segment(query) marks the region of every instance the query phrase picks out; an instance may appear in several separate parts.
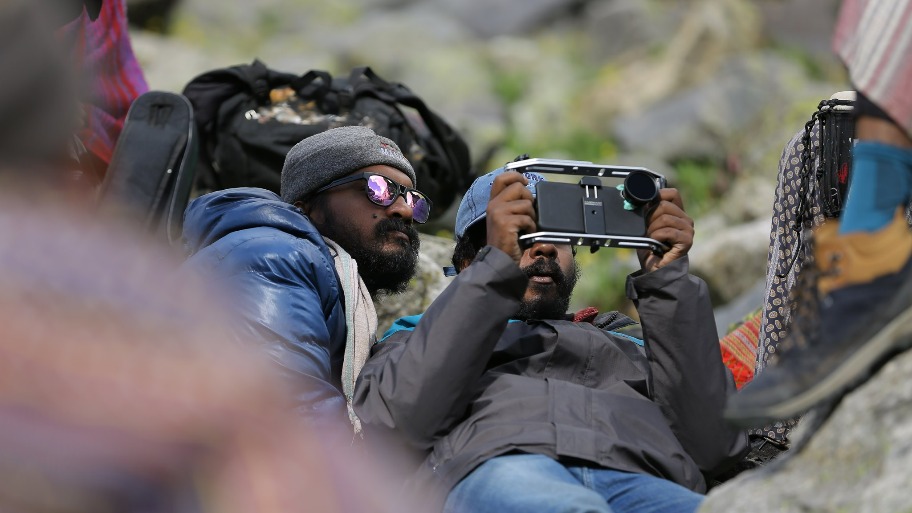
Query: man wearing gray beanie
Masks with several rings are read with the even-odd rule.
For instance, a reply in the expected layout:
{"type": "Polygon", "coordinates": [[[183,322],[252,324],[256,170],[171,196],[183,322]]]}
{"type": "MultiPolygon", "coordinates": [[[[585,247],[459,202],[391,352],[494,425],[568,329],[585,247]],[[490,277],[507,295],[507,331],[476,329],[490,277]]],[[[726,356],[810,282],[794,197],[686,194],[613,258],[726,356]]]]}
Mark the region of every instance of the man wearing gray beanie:
{"type": "Polygon", "coordinates": [[[284,201],[291,203],[310,196],[313,192],[335,180],[346,176],[357,170],[374,165],[388,165],[406,174],[413,184],[416,180],[412,166],[392,140],[375,134],[370,128],[359,126],[347,126],[333,129],[309,137],[296,144],[287,154],[281,175],[281,196],[284,201]]]}
{"type": "Polygon", "coordinates": [[[402,292],[416,271],[419,240],[414,224],[427,222],[431,205],[426,195],[415,189],[415,171],[394,142],[362,126],[344,126],[313,135],[299,142],[288,152],[281,174],[281,197],[265,189],[239,188],[217,191],[193,200],[186,210],[183,236],[189,256],[185,267],[212,277],[235,312],[237,338],[258,342],[292,379],[298,408],[310,423],[328,428],[323,431],[339,443],[350,444],[353,432],[360,435],[360,423],[350,406],[356,378],[376,339],[377,317],[371,300],[376,294],[402,292]]]}

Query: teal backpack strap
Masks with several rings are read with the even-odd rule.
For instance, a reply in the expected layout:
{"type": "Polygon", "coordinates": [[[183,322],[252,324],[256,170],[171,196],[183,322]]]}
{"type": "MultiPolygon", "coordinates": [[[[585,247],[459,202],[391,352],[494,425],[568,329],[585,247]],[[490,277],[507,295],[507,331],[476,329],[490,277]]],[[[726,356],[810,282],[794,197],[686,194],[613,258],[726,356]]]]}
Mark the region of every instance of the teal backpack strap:
{"type": "Polygon", "coordinates": [[[422,317],[422,314],[415,315],[398,318],[384,334],[380,339],[379,343],[384,342],[389,337],[396,333],[403,331],[413,331],[422,317]]]}
{"type": "Polygon", "coordinates": [[[601,314],[593,321],[593,325],[606,331],[620,336],[629,340],[642,347],[644,346],[644,340],[642,330],[642,326],[634,320],[616,311],[601,314]]]}

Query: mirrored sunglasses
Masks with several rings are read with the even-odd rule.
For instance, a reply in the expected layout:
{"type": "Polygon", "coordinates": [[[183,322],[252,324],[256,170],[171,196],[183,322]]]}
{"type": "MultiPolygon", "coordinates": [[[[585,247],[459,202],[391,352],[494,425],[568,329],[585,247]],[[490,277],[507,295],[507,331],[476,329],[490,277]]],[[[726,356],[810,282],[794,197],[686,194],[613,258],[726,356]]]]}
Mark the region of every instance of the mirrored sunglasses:
{"type": "Polygon", "coordinates": [[[366,180],[365,191],[367,197],[371,202],[380,206],[387,207],[393,204],[399,196],[403,197],[406,203],[412,210],[412,216],[414,221],[421,224],[425,223],[429,219],[432,203],[425,194],[415,189],[404,186],[382,175],[366,172],[338,179],[317,190],[314,195],[332,188],[362,179],[366,180]]]}

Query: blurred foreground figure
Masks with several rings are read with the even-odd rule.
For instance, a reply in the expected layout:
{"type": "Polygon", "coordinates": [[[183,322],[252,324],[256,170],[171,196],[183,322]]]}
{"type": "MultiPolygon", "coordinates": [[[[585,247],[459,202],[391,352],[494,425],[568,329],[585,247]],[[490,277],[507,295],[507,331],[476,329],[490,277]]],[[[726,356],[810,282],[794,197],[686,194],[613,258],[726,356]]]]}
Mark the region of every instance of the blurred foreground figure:
{"type": "Polygon", "coordinates": [[[217,300],[195,288],[184,276],[179,283],[172,278],[176,263],[154,246],[65,210],[5,196],[0,201],[0,415],[0,510],[23,512],[173,512],[386,511],[388,502],[364,460],[337,450],[327,455],[305,428],[288,413],[289,397],[259,352],[225,343],[225,320],[213,306],[217,300]]]}
{"type": "Polygon", "coordinates": [[[6,0],[0,4],[0,69],[4,70],[0,83],[0,170],[4,179],[14,171],[18,179],[46,179],[47,184],[57,184],[66,171],[73,168],[78,159],[73,136],[79,125],[79,108],[73,74],[54,37],[54,19],[39,0],[6,0]]]}
{"type": "Polygon", "coordinates": [[[741,426],[757,426],[798,415],[813,407],[832,405],[897,353],[912,347],[912,235],[904,212],[912,196],[912,89],[912,40],[908,26],[912,15],[912,0],[844,0],[833,40],[834,49],[845,64],[857,96],[855,107],[855,138],[847,199],[839,220],[831,220],[813,230],[813,264],[802,271],[800,294],[788,335],[781,340],[779,359],[729,401],[725,417],[741,426]]]}
{"type": "Polygon", "coordinates": [[[182,512],[391,511],[379,479],[362,456],[352,456],[342,447],[328,453],[290,412],[291,395],[261,352],[227,343],[226,322],[217,305],[221,297],[196,288],[190,276],[175,274],[179,264],[161,245],[137,237],[137,230],[101,222],[72,178],[80,166],[72,142],[78,123],[76,95],[53,35],[53,21],[35,0],[9,0],[0,4],[0,66],[8,72],[0,80],[0,401],[0,512],[182,512]]]}
{"type": "MultiPolygon", "coordinates": [[[[132,50],[126,26],[126,9],[124,0],[98,0],[82,2],[73,0],[6,0],[0,3],[0,69],[4,70],[0,83],[0,159],[3,163],[16,162],[15,170],[19,177],[37,178],[48,174],[47,186],[58,187],[79,185],[84,201],[93,199],[94,189],[101,183],[131,104],[140,95],[149,89],[132,50]]],[[[10,166],[3,166],[0,170],[8,174],[10,166]]]]}

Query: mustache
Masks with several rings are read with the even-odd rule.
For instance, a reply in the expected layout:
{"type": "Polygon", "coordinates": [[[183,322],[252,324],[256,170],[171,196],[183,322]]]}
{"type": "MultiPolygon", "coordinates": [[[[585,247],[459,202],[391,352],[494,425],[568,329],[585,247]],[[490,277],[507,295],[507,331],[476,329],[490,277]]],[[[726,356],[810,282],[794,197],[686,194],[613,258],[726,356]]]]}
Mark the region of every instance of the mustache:
{"type": "Polygon", "coordinates": [[[377,223],[376,228],[376,232],[379,237],[392,231],[396,231],[404,233],[408,236],[413,247],[417,247],[420,243],[418,230],[411,224],[406,222],[400,218],[386,218],[377,223]]]}
{"type": "Polygon", "coordinates": [[[529,277],[537,275],[545,275],[549,276],[557,283],[561,283],[565,281],[565,276],[557,262],[553,260],[545,259],[538,259],[531,264],[523,268],[522,271],[529,277]]]}

